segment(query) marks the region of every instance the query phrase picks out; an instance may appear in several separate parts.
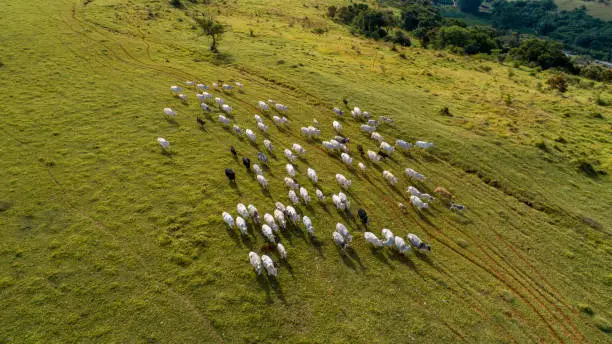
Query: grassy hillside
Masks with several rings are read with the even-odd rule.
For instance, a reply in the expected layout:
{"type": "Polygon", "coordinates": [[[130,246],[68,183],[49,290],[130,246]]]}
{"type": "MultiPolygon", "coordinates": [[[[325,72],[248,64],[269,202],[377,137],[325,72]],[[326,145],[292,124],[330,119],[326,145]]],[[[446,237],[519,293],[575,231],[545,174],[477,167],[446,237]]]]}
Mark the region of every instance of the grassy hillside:
{"type": "MultiPolygon", "coordinates": [[[[549,74],[418,48],[395,51],[383,43],[360,39],[323,17],[327,6],[340,1],[229,1],[172,9],[163,1],[145,0],[41,1],[8,0],[0,9],[1,130],[4,137],[0,162],[0,341],[10,343],[122,342],[197,343],[461,342],[480,343],[609,343],[612,319],[612,240],[612,189],[609,174],[612,168],[611,110],[595,101],[612,102],[610,86],[582,81],[562,96],[545,88],[549,74]],[[225,228],[220,212],[236,213],[236,203],[254,203],[261,212],[271,212],[276,201],[288,203],[282,150],[296,141],[308,150],[305,158],[297,162],[298,180],[314,196],[314,188],[304,173],[310,165],[319,172],[319,187],[329,196],[339,190],[333,175],[342,173],[354,181],[349,194],[353,216],[341,215],[331,203],[299,208],[313,220],[317,241],[293,229],[280,235],[290,255],[276,281],[256,277],[247,259],[250,249],[260,252],[265,243],[257,227],[246,240],[225,228]],[[339,159],[300,137],[299,128],[318,118],[324,140],[332,137],[333,106],[342,106],[344,96],[352,106],[397,120],[379,131],[389,143],[397,139],[434,141],[436,149],[400,154],[377,166],[368,163],[365,176],[345,167],[339,159]],[[229,144],[253,160],[264,143],[260,131],[255,145],[223,128],[213,116],[202,114],[192,90],[185,106],[170,94],[169,86],[187,81],[242,81],[243,92],[212,91],[234,107],[233,123],[255,130],[256,101],[272,98],[289,106],[290,129],[279,130],[265,117],[277,152],[269,164],[270,193],[262,192],[254,178],[229,154],[229,144]],[[358,206],[367,209],[376,235],[384,227],[403,237],[410,231],[432,244],[432,252],[401,257],[388,250],[374,251],[366,246],[355,213],[358,206]],[[430,178],[417,186],[430,192],[437,186],[447,187],[467,209],[463,215],[454,214],[439,200],[421,215],[410,207],[404,215],[396,202],[407,202],[406,187],[412,183],[402,172],[410,166],[430,178]],[[188,13],[206,9],[232,28],[220,45],[221,55],[210,54],[207,39],[197,34],[188,13]],[[356,236],[346,257],[334,246],[330,236],[339,220],[356,236]],[[577,168],[584,161],[603,173],[596,178],[588,177],[577,168]],[[172,143],[172,155],[163,155],[155,139],[161,135],[172,143]],[[390,187],[380,175],[386,169],[399,177],[398,187],[390,187]],[[222,172],[226,166],[237,171],[237,186],[230,185],[222,172]],[[176,121],[165,120],[161,110],[169,106],[179,111],[176,121]],[[205,130],[198,129],[194,116],[206,119],[205,130]],[[315,27],[329,30],[321,36],[311,32],[315,27]],[[447,105],[453,117],[438,114],[447,105]]],[[[359,123],[348,116],[341,120],[357,161],[356,143],[374,151],[376,145],[359,131],[359,123]]]]}
{"type": "Polygon", "coordinates": [[[567,10],[572,10],[579,7],[584,6],[587,8],[589,14],[594,17],[609,21],[612,20],[612,5],[608,2],[593,1],[571,0],[555,0],[555,2],[559,7],[560,9],[567,10]]]}

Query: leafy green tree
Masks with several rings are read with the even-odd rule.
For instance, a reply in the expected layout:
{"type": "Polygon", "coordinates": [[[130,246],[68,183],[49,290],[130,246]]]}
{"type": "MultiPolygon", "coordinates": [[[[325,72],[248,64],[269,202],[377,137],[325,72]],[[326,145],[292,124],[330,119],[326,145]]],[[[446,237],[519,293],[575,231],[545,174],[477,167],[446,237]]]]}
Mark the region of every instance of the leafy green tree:
{"type": "Polygon", "coordinates": [[[518,48],[512,49],[510,53],[513,58],[519,61],[539,66],[543,69],[547,69],[553,67],[570,68],[570,59],[564,54],[562,44],[558,42],[533,38],[525,40],[518,48]]]}
{"type": "Polygon", "coordinates": [[[217,21],[212,17],[207,15],[202,14],[202,15],[194,17],[195,22],[202,31],[202,34],[210,37],[212,41],[210,46],[210,50],[217,53],[217,43],[221,40],[222,36],[227,30],[227,26],[217,21]]]}
{"type": "Polygon", "coordinates": [[[482,0],[458,0],[457,3],[459,9],[464,12],[473,13],[477,13],[482,2],[482,0]]]}

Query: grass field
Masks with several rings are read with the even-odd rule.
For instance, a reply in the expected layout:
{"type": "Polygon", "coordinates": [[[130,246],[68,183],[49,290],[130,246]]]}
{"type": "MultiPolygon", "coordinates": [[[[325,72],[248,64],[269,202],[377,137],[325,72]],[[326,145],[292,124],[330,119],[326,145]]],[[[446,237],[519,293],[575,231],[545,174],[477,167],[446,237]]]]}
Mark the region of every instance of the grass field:
{"type": "MultiPolygon", "coordinates": [[[[356,37],[323,16],[329,4],[341,1],[229,0],[177,10],[158,0],[28,1],[7,0],[0,8],[1,132],[5,139],[0,151],[0,343],[124,342],[129,343],[459,343],[609,343],[612,329],[612,185],[608,174],[612,171],[611,107],[596,104],[612,103],[610,86],[577,80],[563,96],[545,88],[549,74],[415,47],[393,51],[389,45],[356,37]],[[402,236],[412,231],[433,246],[431,254],[401,257],[388,250],[374,251],[365,245],[358,219],[336,212],[331,203],[299,208],[313,220],[318,240],[311,241],[303,232],[288,230],[280,236],[290,255],[276,281],[256,277],[248,261],[249,250],[259,251],[265,243],[257,227],[246,240],[225,228],[220,212],[236,213],[236,203],[255,204],[261,212],[271,212],[275,201],[288,203],[282,150],[298,141],[308,152],[297,164],[299,181],[314,197],[314,188],[304,174],[309,165],[318,170],[320,187],[328,196],[339,191],[333,175],[342,173],[354,181],[349,194],[353,215],[360,206],[368,211],[376,235],[384,227],[402,236]],[[342,99],[377,116],[390,115],[397,122],[378,131],[391,143],[398,139],[435,141],[435,149],[398,153],[378,167],[368,163],[366,175],[347,169],[340,160],[299,136],[299,128],[318,118],[324,140],[332,137],[333,106],[342,106],[342,99]],[[233,122],[254,130],[257,100],[274,99],[289,106],[290,129],[278,130],[266,116],[276,151],[266,172],[271,192],[263,193],[255,180],[229,152],[229,145],[254,160],[264,141],[260,131],[255,145],[223,128],[213,116],[202,114],[192,90],[185,106],[170,94],[169,86],[187,81],[242,81],[245,89],[221,95],[234,109],[233,122]],[[411,208],[402,214],[396,202],[407,202],[406,187],[412,183],[402,172],[409,166],[429,177],[417,186],[430,192],[437,186],[447,187],[468,210],[458,216],[437,200],[422,215],[411,208]],[[188,13],[206,9],[233,28],[223,39],[218,56],[208,52],[206,38],[198,35],[188,13]],[[356,236],[346,257],[334,246],[330,236],[339,220],[356,236]],[[593,179],[578,170],[580,162],[590,162],[601,174],[593,179]],[[155,139],[160,136],[170,140],[173,154],[163,155],[155,139]],[[390,187],[381,176],[385,169],[399,177],[398,187],[390,187]],[[231,186],[222,172],[226,166],[237,171],[237,186],[231,186]],[[179,113],[175,122],[164,119],[161,109],[173,106],[179,113]],[[203,131],[196,125],[196,114],[207,122],[203,131]],[[315,27],[329,30],[321,36],[311,32],[315,27]],[[447,105],[453,117],[438,114],[447,105]]],[[[346,116],[342,122],[356,161],[355,143],[374,150],[376,145],[358,130],[360,123],[346,116]]]]}
{"type": "Polygon", "coordinates": [[[565,10],[572,10],[579,7],[584,6],[586,7],[589,14],[594,17],[609,21],[612,20],[612,5],[608,2],[591,1],[573,0],[555,0],[555,2],[560,9],[565,10]]]}

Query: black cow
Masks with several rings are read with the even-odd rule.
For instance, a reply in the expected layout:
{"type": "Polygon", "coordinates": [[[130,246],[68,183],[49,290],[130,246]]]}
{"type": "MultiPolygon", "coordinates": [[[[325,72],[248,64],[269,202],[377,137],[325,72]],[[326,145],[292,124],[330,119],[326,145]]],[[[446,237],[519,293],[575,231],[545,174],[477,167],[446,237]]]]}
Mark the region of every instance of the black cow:
{"type": "Polygon", "coordinates": [[[360,144],[357,145],[357,149],[362,157],[363,156],[364,156],[365,153],[364,152],[363,146],[360,144]]]}
{"type": "Polygon", "coordinates": [[[232,169],[228,168],[225,169],[225,174],[230,181],[231,182],[235,182],[235,173],[232,169]]]}
{"type": "Polygon", "coordinates": [[[200,126],[202,128],[204,127],[205,121],[199,117],[196,117],[196,120],[197,122],[200,126]]]}
{"type": "Polygon", "coordinates": [[[237,157],[237,153],[234,147],[232,146],[230,146],[230,150],[234,157],[237,157]]]}
{"type": "Polygon", "coordinates": [[[359,208],[358,211],[358,215],[361,221],[364,225],[367,225],[369,222],[368,216],[365,210],[361,208],[359,208]]]}
{"type": "Polygon", "coordinates": [[[245,169],[250,170],[251,163],[249,158],[243,157],[242,159],[243,165],[247,168],[245,169]]]}
{"type": "Polygon", "coordinates": [[[339,143],[344,144],[348,143],[350,140],[351,139],[341,136],[335,136],[334,139],[339,142],[339,143]]]}
{"type": "Polygon", "coordinates": [[[390,156],[383,151],[384,150],[379,150],[378,155],[379,155],[384,159],[389,157],[390,156]]]}

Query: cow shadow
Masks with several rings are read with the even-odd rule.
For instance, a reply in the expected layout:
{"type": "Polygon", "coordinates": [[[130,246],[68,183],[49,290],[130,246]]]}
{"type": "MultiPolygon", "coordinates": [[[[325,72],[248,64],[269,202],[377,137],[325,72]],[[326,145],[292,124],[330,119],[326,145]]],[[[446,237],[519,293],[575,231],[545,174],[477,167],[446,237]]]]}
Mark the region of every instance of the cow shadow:
{"type": "Polygon", "coordinates": [[[261,289],[265,291],[266,295],[266,303],[269,304],[275,303],[274,302],[271,296],[271,289],[269,284],[265,276],[264,277],[265,273],[266,272],[262,271],[261,275],[256,275],[256,279],[258,284],[261,289]]]}
{"type": "Polygon", "coordinates": [[[321,257],[325,258],[325,256],[323,252],[323,242],[320,240],[315,236],[309,236],[309,239],[310,243],[312,246],[317,252],[321,257]]]}
{"type": "Polygon", "coordinates": [[[278,298],[285,304],[287,303],[281,286],[279,282],[275,277],[271,276],[269,276],[269,282],[270,286],[275,292],[278,298]]]}
{"type": "Polygon", "coordinates": [[[390,262],[383,252],[383,248],[376,248],[370,245],[370,249],[372,256],[373,256],[380,261],[386,265],[392,270],[395,270],[395,268],[390,262]]]}

